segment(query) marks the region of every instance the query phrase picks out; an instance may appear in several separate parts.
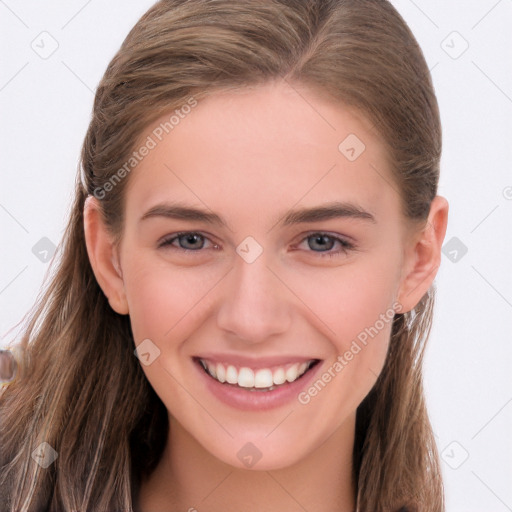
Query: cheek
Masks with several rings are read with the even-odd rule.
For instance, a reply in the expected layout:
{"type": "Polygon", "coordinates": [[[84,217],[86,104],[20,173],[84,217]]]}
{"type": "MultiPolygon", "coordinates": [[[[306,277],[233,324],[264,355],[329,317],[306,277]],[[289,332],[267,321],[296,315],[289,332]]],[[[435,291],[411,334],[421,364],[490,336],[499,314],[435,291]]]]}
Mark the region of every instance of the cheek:
{"type": "Polygon", "coordinates": [[[175,329],[179,329],[185,324],[189,324],[197,311],[204,308],[208,292],[214,286],[217,279],[206,269],[199,270],[195,268],[181,268],[173,266],[166,262],[159,262],[152,258],[146,261],[142,256],[127,261],[125,275],[125,289],[127,296],[133,333],[136,341],[148,338],[158,340],[167,339],[175,329]]]}
{"type": "Polygon", "coordinates": [[[367,258],[367,261],[359,261],[349,265],[332,268],[326,273],[325,269],[306,272],[288,273],[288,281],[293,283],[293,290],[301,300],[314,314],[309,316],[337,349],[338,353],[342,353],[350,347],[350,342],[359,336],[363,341],[368,328],[375,334],[374,327],[380,332],[389,324],[394,314],[393,308],[399,288],[399,267],[391,261],[378,261],[373,258],[367,258]]]}
{"type": "MultiPolygon", "coordinates": [[[[345,410],[355,409],[370,390],[381,371],[387,355],[394,314],[400,310],[396,300],[399,282],[399,267],[391,261],[378,261],[368,258],[367,262],[360,262],[356,265],[341,266],[328,274],[319,272],[314,278],[310,275],[295,275],[295,283],[294,290],[315,315],[310,315],[310,319],[329,341],[334,350],[317,382],[303,398],[302,403],[306,403],[327,386],[336,397],[337,404],[345,410]]],[[[326,415],[335,411],[324,411],[326,415]]]]}

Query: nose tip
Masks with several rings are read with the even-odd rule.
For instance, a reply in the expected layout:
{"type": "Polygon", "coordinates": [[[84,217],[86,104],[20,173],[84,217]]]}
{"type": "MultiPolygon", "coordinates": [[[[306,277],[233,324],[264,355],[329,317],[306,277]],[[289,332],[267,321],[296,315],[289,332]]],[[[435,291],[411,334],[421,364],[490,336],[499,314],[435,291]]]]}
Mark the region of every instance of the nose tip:
{"type": "Polygon", "coordinates": [[[236,262],[235,267],[227,278],[223,292],[221,305],[218,312],[217,323],[219,328],[247,343],[258,343],[284,332],[289,328],[291,321],[288,303],[283,285],[267,266],[265,258],[261,257],[250,263],[241,258],[236,262]]]}

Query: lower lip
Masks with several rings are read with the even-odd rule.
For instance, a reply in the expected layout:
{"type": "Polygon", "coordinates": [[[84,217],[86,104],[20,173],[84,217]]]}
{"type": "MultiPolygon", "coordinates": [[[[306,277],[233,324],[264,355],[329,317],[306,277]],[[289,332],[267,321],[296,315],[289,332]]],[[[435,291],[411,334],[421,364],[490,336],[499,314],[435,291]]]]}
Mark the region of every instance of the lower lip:
{"type": "Polygon", "coordinates": [[[300,392],[311,382],[321,365],[321,361],[292,383],[285,383],[270,391],[253,391],[225,383],[221,383],[209,375],[198,362],[194,361],[194,365],[197,369],[208,390],[223,403],[235,408],[248,411],[259,411],[273,409],[288,404],[297,398],[300,392]]]}

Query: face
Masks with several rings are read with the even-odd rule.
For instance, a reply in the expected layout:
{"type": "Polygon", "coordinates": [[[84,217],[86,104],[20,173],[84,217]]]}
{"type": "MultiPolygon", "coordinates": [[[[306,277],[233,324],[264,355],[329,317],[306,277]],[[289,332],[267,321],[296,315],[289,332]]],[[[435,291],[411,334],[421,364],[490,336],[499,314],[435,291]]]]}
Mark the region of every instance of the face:
{"type": "Polygon", "coordinates": [[[118,255],[127,310],[130,316],[135,341],[145,355],[144,373],[168,410],[176,429],[181,429],[215,457],[235,467],[248,467],[245,455],[263,454],[257,469],[275,469],[289,466],[310,454],[338,430],[354,422],[356,408],[371,389],[383,366],[390,337],[393,309],[400,311],[400,291],[406,252],[406,224],[388,164],[384,144],[362,116],[307,89],[275,83],[255,88],[219,93],[200,101],[160,142],[153,131],[170,116],[158,120],[140,139],[151,136],[157,143],[131,174],[125,197],[125,220],[118,255]]]}

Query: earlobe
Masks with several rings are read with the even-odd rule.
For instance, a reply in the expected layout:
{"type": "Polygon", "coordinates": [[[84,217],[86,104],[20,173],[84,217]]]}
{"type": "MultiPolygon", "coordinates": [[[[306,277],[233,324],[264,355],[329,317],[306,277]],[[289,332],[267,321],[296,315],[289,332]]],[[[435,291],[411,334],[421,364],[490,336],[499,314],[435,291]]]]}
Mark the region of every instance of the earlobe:
{"type": "Polygon", "coordinates": [[[446,199],[437,195],[432,202],[427,222],[424,228],[406,255],[403,276],[398,299],[402,306],[402,312],[408,312],[414,308],[429,289],[437,273],[441,260],[441,250],[446,231],[449,205],[446,199]]]}
{"type": "Polygon", "coordinates": [[[124,288],[124,284],[117,246],[114,244],[112,236],[106,227],[102,219],[98,199],[90,195],[86,200],[84,207],[84,225],[85,237],[88,255],[91,265],[97,281],[115,312],[122,314],[128,314],[129,310],[124,288]]]}

